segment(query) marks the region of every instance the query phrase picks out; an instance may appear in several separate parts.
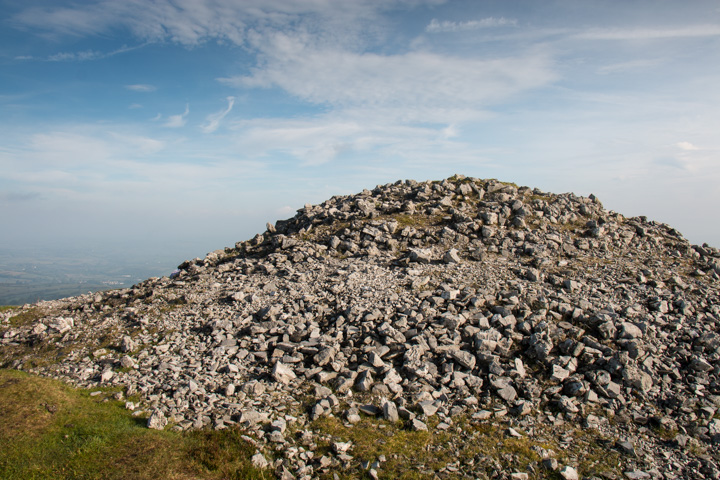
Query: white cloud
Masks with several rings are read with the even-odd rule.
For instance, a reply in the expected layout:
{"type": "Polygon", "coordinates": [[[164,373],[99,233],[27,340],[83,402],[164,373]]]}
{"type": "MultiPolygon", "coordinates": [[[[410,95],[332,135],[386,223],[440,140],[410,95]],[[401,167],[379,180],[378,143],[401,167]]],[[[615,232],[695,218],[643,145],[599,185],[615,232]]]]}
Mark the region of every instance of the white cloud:
{"type": "Polygon", "coordinates": [[[685,141],[681,142],[676,143],[676,146],[682,150],[687,151],[695,151],[700,150],[698,147],[689,142],[685,141]]]}
{"type": "Polygon", "coordinates": [[[247,88],[278,86],[294,96],[313,103],[340,106],[355,106],[391,108],[398,107],[411,111],[418,106],[425,108],[482,108],[499,102],[514,94],[546,85],[556,79],[549,57],[540,51],[511,58],[487,59],[456,57],[428,52],[412,52],[394,55],[381,55],[373,53],[356,53],[334,48],[312,45],[312,41],[305,36],[276,33],[257,40],[257,45],[263,54],[262,63],[252,71],[252,75],[223,79],[225,83],[247,88]]]}
{"type": "Polygon", "coordinates": [[[152,92],[158,90],[156,89],[158,88],[153,85],[145,84],[133,84],[129,85],[126,85],[125,88],[132,91],[145,93],[146,92],[152,92]]]}
{"type": "Polygon", "coordinates": [[[435,164],[446,154],[461,164],[471,158],[477,161],[478,157],[476,149],[455,138],[458,133],[454,126],[440,125],[436,126],[402,125],[395,122],[393,118],[384,118],[380,112],[366,112],[367,118],[360,117],[358,112],[339,112],[310,118],[296,119],[257,119],[238,122],[231,129],[238,133],[235,138],[237,148],[249,156],[263,158],[278,154],[291,156],[307,167],[322,165],[332,161],[362,158],[389,159],[417,164],[435,164]]]}
{"type": "Polygon", "coordinates": [[[167,121],[164,124],[165,127],[174,128],[179,128],[185,126],[187,121],[187,117],[189,114],[189,104],[186,104],[186,107],[184,113],[169,116],[167,121]]]}
{"type": "Polygon", "coordinates": [[[234,97],[231,96],[226,99],[228,103],[227,108],[218,112],[208,115],[207,118],[208,123],[201,127],[204,133],[211,133],[217,130],[221,122],[225,117],[232,109],[235,101],[234,97]]]}
{"type": "Polygon", "coordinates": [[[426,26],[426,32],[430,33],[451,32],[467,31],[493,27],[512,26],[517,26],[517,20],[513,19],[507,19],[503,17],[496,18],[494,17],[489,17],[479,20],[472,20],[463,22],[447,21],[439,21],[436,19],[432,19],[430,23],[426,26]]]}
{"type": "Polygon", "coordinates": [[[218,146],[197,141],[187,142],[177,137],[159,138],[140,133],[132,126],[83,124],[63,127],[42,133],[15,133],[13,142],[0,150],[0,168],[8,174],[4,177],[18,188],[47,193],[52,198],[52,192],[69,192],[82,197],[95,195],[102,199],[117,194],[119,198],[126,198],[134,192],[142,192],[144,201],[160,193],[165,196],[171,190],[181,191],[196,188],[200,185],[224,185],[235,176],[252,177],[254,172],[264,171],[264,166],[258,162],[239,159],[227,154],[227,145],[218,146]],[[195,152],[201,152],[203,162],[198,162],[193,156],[195,152]]]}

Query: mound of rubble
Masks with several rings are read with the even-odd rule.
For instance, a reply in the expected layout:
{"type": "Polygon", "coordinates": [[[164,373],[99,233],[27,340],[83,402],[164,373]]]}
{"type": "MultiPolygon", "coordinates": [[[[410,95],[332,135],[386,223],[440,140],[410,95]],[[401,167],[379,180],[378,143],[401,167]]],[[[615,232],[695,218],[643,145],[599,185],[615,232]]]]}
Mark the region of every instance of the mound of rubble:
{"type": "Polygon", "coordinates": [[[83,387],[118,386],[128,395],[140,394],[142,401],[128,406],[150,415],[149,427],[223,429],[236,423],[259,432],[259,443],[292,443],[286,424],[296,422],[301,430],[317,418],[332,414],[351,424],[364,415],[376,415],[416,430],[447,427],[458,414],[480,422],[504,415],[524,424],[579,425],[604,431],[620,440],[611,447],[628,453],[624,469],[631,478],[720,478],[716,449],[720,441],[720,250],[692,245],[670,226],[605,210],[595,196],[557,195],[497,181],[456,176],[437,182],[401,181],[303,208],[291,219],[280,221],[252,239],[182,264],[171,277],[152,278],[131,288],[24,306],[22,311],[5,312],[0,329],[0,364],[74,382],[83,387]]]}

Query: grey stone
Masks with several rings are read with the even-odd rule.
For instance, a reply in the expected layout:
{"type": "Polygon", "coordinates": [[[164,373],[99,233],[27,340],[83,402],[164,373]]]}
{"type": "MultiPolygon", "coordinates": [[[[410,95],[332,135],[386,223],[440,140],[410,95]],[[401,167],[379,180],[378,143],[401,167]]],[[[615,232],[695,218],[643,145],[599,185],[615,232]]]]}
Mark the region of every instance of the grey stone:
{"type": "Polygon", "coordinates": [[[411,420],[411,426],[412,430],[417,431],[428,431],[428,428],[426,424],[416,418],[415,418],[411,420]]]}
{"type": "Polygon", "coordinates": [[[568,370],[563,368],[558,365],[552,365],[552,371],[551,380],[560,383],[564,381],[565,379],[569,377],[570,373],[568,370]]]}
{"type": "Polygon", "coordinates": [[[445,253],[443,257],[443,260],[445,264],[459,263],[462,261],[459,255],[458,249],[452,248],[445,253]]]}
{"type": "Polygon", "coordinates": [[[621,338],[634,339],[638,338],[642,338],[643,334],[641,329],[635,325],[631,323],[627,322],[623,322],[620,326],[619,334],[621,338]]]}
{"type": "Polygon", "coordinates": [[[560,476],[565,480],[578,480],[578,473],[576,469],[572,467],[568,466],[563,466],[559,471],[560,476]]]}
{"type": "Polygon", "coordinates": [[[517,392],[513,386],[507,385],[497,390],[498,396],[504,400],[509,403],[513,402],[517,397],[517,392]]]}
{"type": "Polygon", "coordinates": [[[126,355],[121,358],[120,362],[122,367],[127,369],[131,369],[135,367],[135,362],[131,357],[126,355]]]}
{"type": "Polygon", "coordinates": [[[400,418],[397,407],[394,402],[390,401],[386,401],[383,405],[383,415],[384,419],[393,422],[398,422],[400,418]]]}
{"type": "Polygon", "coordinates": [[[476,357],[472,354],[466,351],[460,350],[455,350],[450,352],[450,356],[459,364],[466,369],[471,370],[475,367],[476,361],[476,357]]]}
{"type": "Polygon", "coordinates": [[[432,255],[431,250],[427,249],[410,249],[410,261],[423,264],[427,264],[432,262],[432,255]]]}
{"type": "Polygon", "coordinates": [[[253,466],[254,467],[260,469],[264,469],[268,467],[269,463],[262,453],[259,452],[257,453],[251,457],[251,462],[253,466]]]}
{"type": "Polygon", "coordinates": [[[297,378],[295,373],[290,367],[285,365],[278,361],[273,368],[272,374],[274,379],[278,382],[284,384],[288,384],[293,380],[297,378]]]}
{"type": "Polygon", "coordinates": [[[652,476],[648,473],[639,470],[635,470],[633,471],[628,471],[624,472],[624,475],[630,480],[639,480],[643,479],[652,478],[652,476]]]}
{"type": "Polygon", "coordinates": [[[362,392],[366,392],[370,390],[370,389],[373,384],[373,379],[371,374],[369,370],[365,370],[358,374],[357,381],[356,379],[355,385],[358,391],[362,392]]]}
{"type": "Polygon", "coordinates": [[[624,382],[641,392],[647,392],[653,387],[653,380],[651,376],[643,371],[638,367],[634,365],[627,365],[623,370],[622,375],[624,382]]]}
{"type": "Polygon", "coordinates": [[[627,455],[636,456],[634,445],[630,442],[626,440],[619,440],[614,444],[621,452],[627,455]]]}
{"type": "Polygon", "coordinates": [[[126,335],[122,337],[122,340],[120,345],[120,349],[123,353],[127,353],[132,351],[136,349],[137,348],[137,344],[133,341],[131,337],[127,335],[126,335]]]}
{"type": "Polygon", "coordinates": [[[158,409],[154,409],[147,421],[147,427],[150,429],[163,430],[168,423],[168,421],[166,417],[162,411],[158,409]]]}

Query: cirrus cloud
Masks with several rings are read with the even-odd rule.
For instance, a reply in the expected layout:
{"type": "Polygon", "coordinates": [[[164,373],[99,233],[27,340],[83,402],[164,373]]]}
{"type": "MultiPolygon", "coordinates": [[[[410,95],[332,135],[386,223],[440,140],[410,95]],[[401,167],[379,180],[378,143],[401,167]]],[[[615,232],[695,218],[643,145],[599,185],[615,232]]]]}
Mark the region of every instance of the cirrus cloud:
{"type": "Polygon", "coordinates": [[[165,127],[172,128],[179,128],[185,126],[187,121],[187,117],[189,114],[189,104],[186,104],[185,110],[182,114],[178,114],[169,116],[167,120],[164,124],[165,127]]]}
{"type": "Polygon", "coordinates": [[[208,123],[201,127],[204,133],[211,133],[217,130],[219,126],[221,121],[228,115],[234,106],[235,98],[231,96],[226,99],[228,103],[227,108],[218,112],[208,115],[207,119],[208,123]]]}
{"type": "Polygon", "coordinates": [[[432,19],[430,23],[426,26],[425,31],[429,33],[452,32],[458,32],[492,27],[515,26],[517,25],[517,20],[513,19],[507,19],[503,17],[496,18],[494,17],[490,17],[479,20],[472,20],[463,22],[447,21],[439,21],[436,19],[432,19]]]}
{"type": "Polygon", "coordinates": [[[157,89],[158,88],[153,85],[145,84],[132,84],[124,86],[126,89],[132,91],[145,93],[149,92],[153,92],[157,90],[157,89]]]}

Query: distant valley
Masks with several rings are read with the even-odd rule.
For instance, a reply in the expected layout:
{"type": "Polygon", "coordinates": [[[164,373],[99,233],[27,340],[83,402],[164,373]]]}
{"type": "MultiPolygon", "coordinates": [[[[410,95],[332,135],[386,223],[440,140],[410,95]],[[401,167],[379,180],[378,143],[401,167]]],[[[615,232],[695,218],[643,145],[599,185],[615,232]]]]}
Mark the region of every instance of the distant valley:
{"type": "Polygon", "coordinates": [[[64,252],[51,251],[39,253],[29,249],[25,252],[11,254],[0,250],[0,305],[20,305],[41,300],[52,300],[97,291],[128,287],[150,277],[169,275],[182,258],[159,258],[151,260],[128,259],[127,255],[109,255],[105,252],[80,252],[76,251],[64,252]]]}

